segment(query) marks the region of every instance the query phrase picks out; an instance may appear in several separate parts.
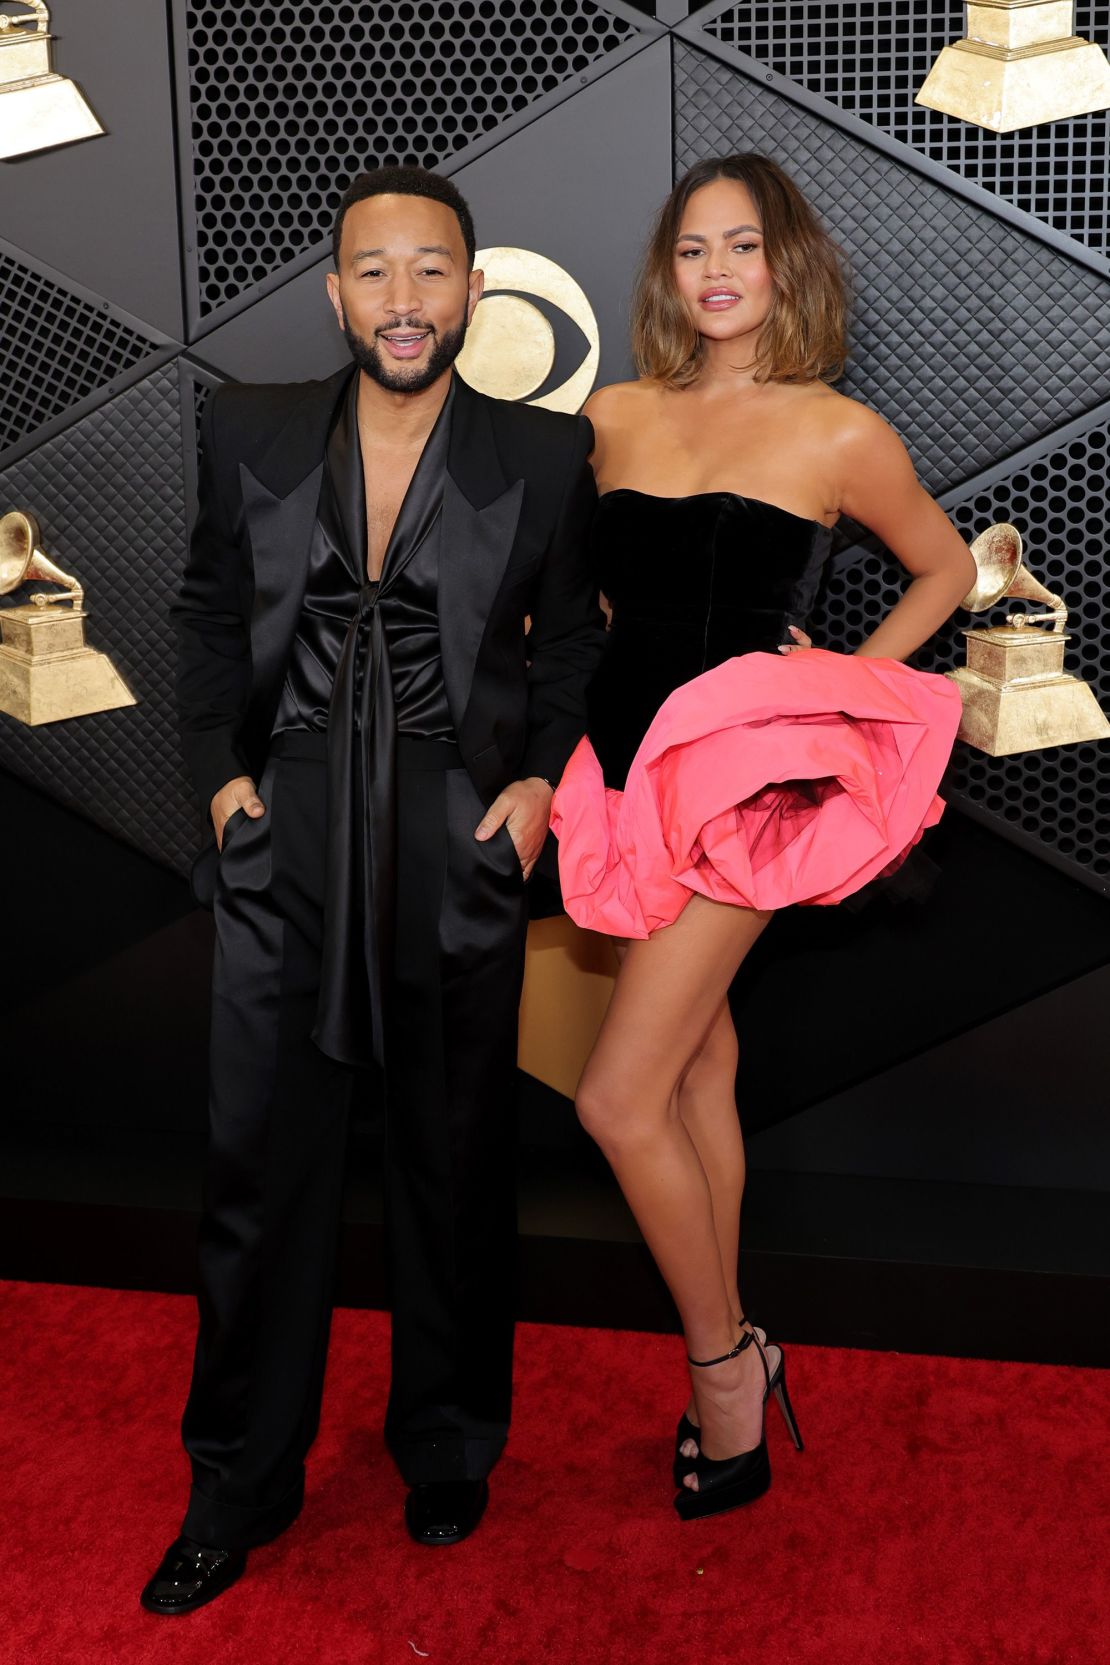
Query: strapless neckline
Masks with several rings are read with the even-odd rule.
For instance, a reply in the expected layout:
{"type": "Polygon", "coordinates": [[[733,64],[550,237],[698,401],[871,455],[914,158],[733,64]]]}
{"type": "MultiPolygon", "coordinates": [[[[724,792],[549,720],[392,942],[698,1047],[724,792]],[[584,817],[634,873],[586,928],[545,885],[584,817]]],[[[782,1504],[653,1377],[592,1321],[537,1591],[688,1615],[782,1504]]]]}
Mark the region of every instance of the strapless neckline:
{"type": "Polygon", "coordinates": [[[736,502],[755,505],[786,517],[801,524],[813,527],[825,532],[831,532],[833,528],[820,521],[799,515],[781,506],[762,499],[726,490],[700,492],[675,496],[648,493],[635,488],[619,487],[599,495],[598,503],[603,503],[611,498],[624,495],[636,496],[650,502],[663,503],[676,503],[712,499],[729,499],[736,502]]]}

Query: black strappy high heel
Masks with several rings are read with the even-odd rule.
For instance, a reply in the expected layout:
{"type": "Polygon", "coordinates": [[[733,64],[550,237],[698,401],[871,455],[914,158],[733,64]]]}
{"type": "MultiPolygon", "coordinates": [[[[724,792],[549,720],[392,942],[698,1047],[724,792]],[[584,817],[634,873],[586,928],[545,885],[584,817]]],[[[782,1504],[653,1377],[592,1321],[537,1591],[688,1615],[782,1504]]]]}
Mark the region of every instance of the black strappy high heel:
{"type": "Polygon", "coordinates": [[[701,1451],[689,1470],[697,1475],[698,1490],[681,1485],[673,1506],[684,1521],[702,1518],[742,1506],[755,1500],[770,1487],[771,1475],[765,1430],[766,1400],[774,1394],[797,1450],[804,1448],[786,1388],[784,1356],[780,1350],[780,1360],[773,1373],[769,1370],[764,1349],[749,1330],[732,1350],[716,1359],[705,1361],[688,1360],[693,1367],[706,1369],[740,1356],[754,1342],[758,1349],[766,1380],[762,1403],[764,1424],[758,1446],[731,1458],[719,1460],[708,1459],[701,1451]]]}
{"type": "MultiPolygon", "coordinates": [[[[691,1421],[685,1411],[680,1418],[676,1428],[672,1477],[676,1487],[682,1487],[686,1475],[693,1472],[697,1457],[688,1457],[683,1454],[682,1447],[688,1440],[700,1445],[700,1427],[691,1421]]],[[[766,1332],[760,1330],[758,1326],[751,1326],[757,1344],[762,1350],[766,1344],[766,1332]]],[[[779,1367],[775,1367],[774,1377],[778,1375],[779,1367]]],[[[746,1317],[740,1319],[741,1324],[747,1323],[746,1317]]]]}

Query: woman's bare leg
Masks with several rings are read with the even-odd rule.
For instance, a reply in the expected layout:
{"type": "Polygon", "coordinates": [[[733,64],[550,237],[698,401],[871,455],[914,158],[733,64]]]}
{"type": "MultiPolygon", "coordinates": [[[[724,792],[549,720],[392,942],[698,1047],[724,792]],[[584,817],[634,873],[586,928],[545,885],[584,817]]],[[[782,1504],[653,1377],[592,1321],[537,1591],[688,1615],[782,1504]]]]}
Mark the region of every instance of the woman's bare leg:
{"type": "MultiPolygon", "coordinates": [[[[679,1080],[672,1096],[671,1113],[681,1118],[697,1152],[709,1184],[723,1274],[739,1329],[744,1311],[738,1289],[740,1211],[746,1176],[746,1160],[736,1101],[738,1042],[727,998],[721,1004],[706,1033],[679,1080]]],[[[629,942],[620,939],[615,945],[619,963],[623,964],[629,942]]]]}
{"type": "MultiPolygon", "coordinates": [[[[737,1038],[727,1000],[722,1003],[706,1035],[678,1084],[676,1108],[693,1142],[708,1180],[724,1281],[739,1335],[741,1326],[748,1327],[738,1287],[740,1213],[746,1174],[744,1147],[736,1103],[737,1038]]],[[[681,1451],[685,1457],[697,1456],[697,1444],[687,1440],[681,1451]]],[[[696,1426],[697,1408],[692,1395],[685,1414],[696,1426]]],[[[763,1331],[758,1331],[760,1342],[766,1339],[763,1331]]]]}
{"type": "MultiPolygon", "coordinates": [[[[678,1307],[690,1355],[702,1359],[715,1358],[731,1350],[737,1340],[735,1277],[725,1276],[709,1178],[679,1108],[679,1086],[694,1054],[712,1029],[735,972],[771,916],[717,903],[695,895],[674,924],[644,942],[632,942],[625,953],[607,1016],[578,1090],[580,1119],[607,1155],[678,1307]]],[[[693,1384],[706,1456],[722,1457],[758,1444],[762,1417],[762,1367],[752,1349],[693,1384]]]]}
{"type": "Polygon", "coordinates": [[[746,1172],[744,1149],[736,1103],[737,1039],[727,1001],[721,1005],[704,1040],[682,1076],[677,1091],[677,1110],[697,1151],[709,1183],[723,1274],[738,1321],[743,1310],[737,1285],[738,1272],[740,1211],[746,1172]]]}

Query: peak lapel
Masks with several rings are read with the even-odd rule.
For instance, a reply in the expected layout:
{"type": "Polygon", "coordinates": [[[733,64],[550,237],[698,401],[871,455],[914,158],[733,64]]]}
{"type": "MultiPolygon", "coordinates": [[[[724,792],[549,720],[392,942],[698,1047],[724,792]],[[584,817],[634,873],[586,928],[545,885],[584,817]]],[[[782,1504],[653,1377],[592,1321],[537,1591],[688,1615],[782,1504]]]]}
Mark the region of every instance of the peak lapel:
{"type": "Polygon", "coordinates": [[[250,628],[255,689],[270,689],[279,677],[299,620],[322,478],[325,445],[336,402],[343,394],[354,370],[347,370],[307,388],[254,468],[239,464],[243,506],[249,534],[254,576],[254,599],[250,628]]]}
{"type": "Polygon", "coordinates": [[[496,447],[489,400],[469,387],[457,374],[447,474],[444,484],[439,599],[441,661],[450,712],[460,735],[470,694],[478,654],[494,600],[512,549],[523,499],[524,481],[507,482],[496,447]]]}

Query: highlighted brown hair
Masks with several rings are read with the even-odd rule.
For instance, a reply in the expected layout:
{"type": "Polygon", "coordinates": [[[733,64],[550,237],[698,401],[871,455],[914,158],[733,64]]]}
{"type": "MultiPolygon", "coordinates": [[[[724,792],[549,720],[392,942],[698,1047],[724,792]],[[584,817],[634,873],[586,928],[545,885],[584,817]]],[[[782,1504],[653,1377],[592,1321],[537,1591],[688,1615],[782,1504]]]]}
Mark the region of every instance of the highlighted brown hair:
{"type": "Polygon", "coordinates": [[[693,192],[718,179],[734,179],[748,188],[757,209],[774,290],[770,311],[758,338],[756,381],[834,380],[843,372],[847,351],[847,284],[840,253],[798,187],[775,162],[756,153],[701,160],[678,182],[660,210],[647,247],[632,302],[632,352],[640,374],[676,388],[690,386],[702,369],[702,341],[678,291],[674,274],[675,249],[685,210],[693,192]]]}

